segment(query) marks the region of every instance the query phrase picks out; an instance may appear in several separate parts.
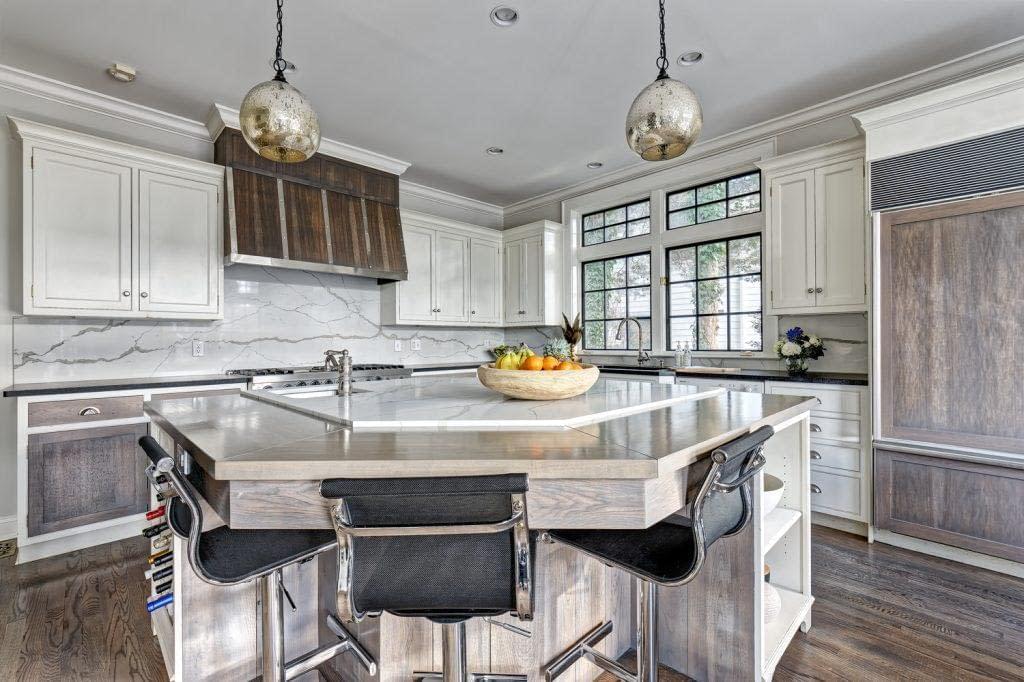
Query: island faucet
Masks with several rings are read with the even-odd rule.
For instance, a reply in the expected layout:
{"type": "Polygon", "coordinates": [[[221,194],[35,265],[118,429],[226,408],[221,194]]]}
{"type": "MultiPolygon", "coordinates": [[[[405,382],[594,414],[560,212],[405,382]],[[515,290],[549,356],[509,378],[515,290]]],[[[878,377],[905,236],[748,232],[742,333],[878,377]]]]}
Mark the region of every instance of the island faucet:
{"type": "MultiPolygon", "coordinates": [[[[619,323],[616,336],[616,340],[622,340],[624,332],[629,321],[633,322],[637,325],[638,335],[638,348],[639,348],[637,360],[639,367],[650,360],[649,354],[644,350],[642,326],[636,318],[631,317],[627,317],[619,323]]],[[[628,338],[626,344],[628,347],[628,338]]]]}
{"type": "Polygon", "coordinates": [[[325,351],[325,357],[324,368],[326,372],[332,369],[337,369],[339,373],[336,392],[338,396],[347,396],[351,394],[352,390],[352,361],[348,349],[343,350],[329,350],[325,351]],[[337,360],[340,355],[341,361],[337,360]]]}

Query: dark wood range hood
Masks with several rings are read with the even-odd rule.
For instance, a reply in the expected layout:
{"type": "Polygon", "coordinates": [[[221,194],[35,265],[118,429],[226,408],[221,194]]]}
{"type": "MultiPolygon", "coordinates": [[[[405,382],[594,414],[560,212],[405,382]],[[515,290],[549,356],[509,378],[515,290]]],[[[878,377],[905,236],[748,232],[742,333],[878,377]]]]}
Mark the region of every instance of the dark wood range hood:
{"type": "Polygon", "coordinates": [[[250,149],[239,131],[225,127],[215,142],[215,162],[226,167],[227,194],[224,245],[225,260],[229,263],[241,263],[370,277],[385,281],[407,280],[407,267],[398,204],[398,176],[320,154],[298,164],[278,163],[264,159],[250,149]]]}

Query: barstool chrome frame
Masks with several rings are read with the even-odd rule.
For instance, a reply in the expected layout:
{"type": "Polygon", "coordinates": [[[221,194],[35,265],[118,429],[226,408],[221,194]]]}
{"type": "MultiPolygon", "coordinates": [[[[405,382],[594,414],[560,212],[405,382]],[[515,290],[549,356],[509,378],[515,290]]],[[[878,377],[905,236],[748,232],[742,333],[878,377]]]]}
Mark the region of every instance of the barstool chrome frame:
{"type": "MultiPolygon", "coordinates": [[[[164,455],[146,467],[145,475],[157,489],[164,484],[156,480],[162,474],[173,491],[173,496],[187,507],[192,519],[186,539],[187,561],[198,578],[204,582],[216,586],[230,586],[257,580],[261,604],[261,645],[263,680],[267,682],[282,682],[293,679],[346,652],[351,652],[370,676],[376,675],[377,668],[375,660],[332,614],[328,614],[326,624],[339,641],[325,645],[289,661],[284,660],[284,610],[282,596],[283,567],[255,573],[234,581],[219,580],[205,571],[199,558],[198,549],[203,523],[203,512],[194,487],[178,470],[172,457],[160,448],[164,455]]],[[[333,549],[336,545],[330,544],[302,554],[291,563],[302,563],[323,552],[333,549]]],[[[181,537],[178,531],[171,525],[172,532],[181,537]]]]}
{"type": "MultiPolygon", "coordinates": [[[[634,577],[636,592],[636,632],[637,672],[634,674],[606,655],[596,650],[595,646],[613,631],[613,622],[605,621],[586,633],[555,658],[545,665],[545,681],[550,682],[566,672],[581,658],[589,661],[603,670],[626,682],[656,682],[658,665],[657,650],[657,589],[659,585],[681,586],[690,582],[698,575],[706,560],[706,540],[703,517],[704,506],[710,496],[716,493],[730,493],[738,489],[743,499],[743,515],[735,527],[721,536],[728,537],[742,532],[752,518],[750,490],[746,484],[762,470],[766,463],[762,443],[737,479],[728,483],[721,483],[722,468],[729,454],[719,448],[711,452],[709,468],[702,483],[689,506],[689,516],[696,543],[696,556],[692,569],[681,579],[669,581],[658,581],[622,565],[614,564],[615,568],[621,569],[634,577]]],[[[574,550],[607,564],[608,560],[573,545],[574,550]]],[[[546,533],[542,536],[547,542],[556,543],[556,539],[546,533]]]]}
{"type": "MultiPolygon", "coordinates": [[[[345,622],[358,622],[367,617],[379,616],[380,612],[361,612],[356,608],[351,590],[353,565],[352,542],[355,537],[380,537],[499,533],[512,530],[516,610],[515,614],[520,620],[529,621],[533,620],[532,585],[532,561],[530,552],[526,497],[523,493],[510,493],[511,515],[504,520],[492,523],[418,526],[353,526],[345,498],[339,498],[331,508],[331,519],[338,537],[339,557],[338,571],[337,610],[345,622]]],[[[466,636],[465,621],[442,624],[443,672],[413,672],[413,678],[417,680],[442,680],[446,682],[522,682],[527,680],[527,675],[468,672],[466,660],[466,636]]]]}

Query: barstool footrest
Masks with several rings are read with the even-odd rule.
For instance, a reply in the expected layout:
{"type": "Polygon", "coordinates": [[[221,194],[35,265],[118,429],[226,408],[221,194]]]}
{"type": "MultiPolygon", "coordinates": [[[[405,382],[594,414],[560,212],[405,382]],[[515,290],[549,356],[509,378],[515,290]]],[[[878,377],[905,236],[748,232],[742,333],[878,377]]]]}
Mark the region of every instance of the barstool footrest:
{"type": "Polygon", "coordinates": [[[557,657],[544,666],[545,680],[550,682],[565,673],[581,658],[585,658],[605,670],[618,677],[628,680],[635,680],[636,676],[628,671],[617,663],[593,648],[613,631],[613,622],[605,621],[586,633],[557,657]]]}
{"type": "MultiPolygon", "coordinates": [[[[474,682],[524,682],[528,680],[528,676],[524,674],[482,673],[469,673],[468,678],[474,682]]],[[[413,672],[413,680],[425,682],[437,682],[443,680],[443,674],[439,672],[413,672]]]]}

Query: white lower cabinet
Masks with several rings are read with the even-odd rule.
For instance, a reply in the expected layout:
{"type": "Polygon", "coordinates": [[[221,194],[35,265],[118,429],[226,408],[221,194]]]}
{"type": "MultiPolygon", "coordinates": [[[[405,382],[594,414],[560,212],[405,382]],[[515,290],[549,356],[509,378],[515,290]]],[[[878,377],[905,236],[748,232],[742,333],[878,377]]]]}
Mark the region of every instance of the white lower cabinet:
{"type": "Polygon", "coordinates": [[[688,377],[689,376],[679,376],[676,380],[676,384],[690,385],[700,387],[720,387],[728,390],[753,393],[764,393],[764,384],[762,381],[740,380],[709,379],[688,377]]]}

